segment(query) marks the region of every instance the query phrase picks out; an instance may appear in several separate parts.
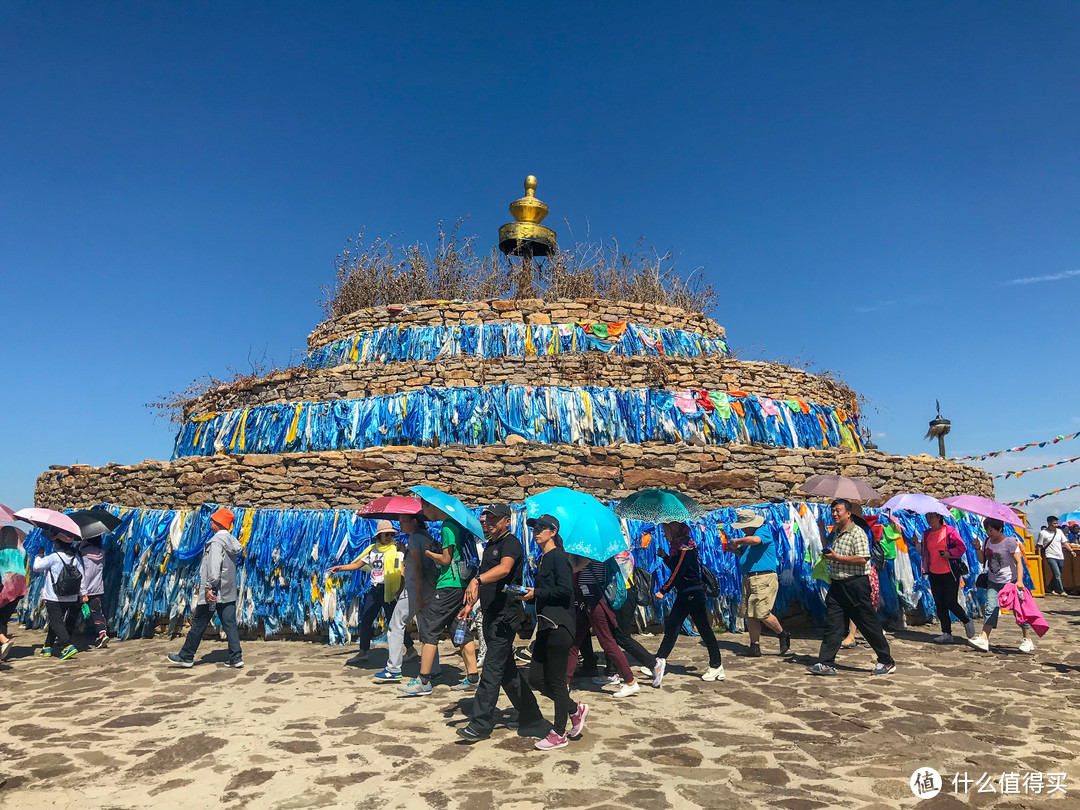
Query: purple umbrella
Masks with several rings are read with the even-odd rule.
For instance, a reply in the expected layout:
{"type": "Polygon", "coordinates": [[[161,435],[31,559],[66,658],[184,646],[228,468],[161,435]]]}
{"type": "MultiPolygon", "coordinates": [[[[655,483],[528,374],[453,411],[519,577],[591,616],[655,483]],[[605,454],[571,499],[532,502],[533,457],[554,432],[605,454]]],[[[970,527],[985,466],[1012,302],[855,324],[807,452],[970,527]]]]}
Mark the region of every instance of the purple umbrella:
{"type": "Polygon", "coordinates": [[[974,495],[961,495],[943,499],[943,503],[948,506],[983,517],[994,518],[1016,527],[1023,528],[1025,524],[1010,507],[990,499],[974,495]]]}
{"type": "Polygon", "coordinates": [[[905,493],[896,495],[884,504],[884,508],[894,511],[904,510],[922,514],[936,513],[944,517],[949,517],[949,507],[940,501],[928,495],[913,493],[905,493]]]}

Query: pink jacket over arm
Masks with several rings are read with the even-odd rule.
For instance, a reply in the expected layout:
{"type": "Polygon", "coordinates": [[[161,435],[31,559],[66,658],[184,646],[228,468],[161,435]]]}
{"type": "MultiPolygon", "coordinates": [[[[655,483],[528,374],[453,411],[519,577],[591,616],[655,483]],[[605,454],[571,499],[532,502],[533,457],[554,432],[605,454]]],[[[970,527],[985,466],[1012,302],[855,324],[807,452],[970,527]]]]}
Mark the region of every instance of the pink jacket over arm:
{"type": "Polygon", "coordinates": [[[1049,626],[1038,607],[1035,600],[1028,591],[1024,591],[1022,596],[1018,593],[1014,583],[1007,583],[998,594],[998,604],[1000,608],[1013,611],[1018,625],[1029,624],[1040,638],[1048,631],[1049,626]]]}

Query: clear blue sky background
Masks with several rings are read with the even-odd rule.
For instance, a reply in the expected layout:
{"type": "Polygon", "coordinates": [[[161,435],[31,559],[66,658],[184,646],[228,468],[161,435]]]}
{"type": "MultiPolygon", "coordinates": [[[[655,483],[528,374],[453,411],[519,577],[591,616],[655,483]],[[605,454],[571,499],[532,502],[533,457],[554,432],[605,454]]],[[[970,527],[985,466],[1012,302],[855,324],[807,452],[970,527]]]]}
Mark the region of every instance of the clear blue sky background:
{"type": "MultiPolygon", "coordinates": [[[[1073,3],[765,3],[664,7],[560,4],[418,4],[400,8],[321,4],[9,4],[0,5],[0,267],[3,289],[0,502],[30,505],[35,477],[51,463],[130,461],[170,456],[175,428],[142,405],[205,374],[245,368],[249,354],[283,363],[297,359],[321,313],[317,301],[345,239],[358,231],[430,242],[437,222],[471,214],[469,228],[492,243],[525,174],[536,173],[556,230],[646,243],[677,252],[687,271],[700,265],[722,294],[716,316],[743,357],[810,360],[818,369],[834,369],[872,401],[869,423],[883,449],[904,454],[933,451],[922,438],[937,397],[954,425],[950,453],[975,454],[1080,429],[1077,302],[1080,298],[1079,7],[1073,3]]],[[[1080,463],[999,485],[1004,501],[1080,481],[1080,463]]],[[[1005,457],[994,470],[1021,468],[1080,454],[1079,441],[1005,457]]],[[[1080,504],[1080,490],[1035,505],[1036,516],[1080,504]]]]}

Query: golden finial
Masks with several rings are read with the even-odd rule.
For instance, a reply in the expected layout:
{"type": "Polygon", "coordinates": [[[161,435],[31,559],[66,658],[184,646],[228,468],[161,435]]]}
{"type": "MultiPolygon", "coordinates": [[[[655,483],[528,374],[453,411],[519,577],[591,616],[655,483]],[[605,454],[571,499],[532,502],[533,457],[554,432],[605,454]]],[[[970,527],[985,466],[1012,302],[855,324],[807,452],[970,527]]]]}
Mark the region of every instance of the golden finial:
{"type": "Polygon", "coordinates": [[[525,196],[511,203],[509,208],[515,222],[504,225],[499,229],[499,247],[505,254],[532,257],[541,257],[549,255],[557,250],[556,235],[554,231],[540,224],[548,214],[548,206],[536,198],[537,178],[529,174],[524,181],[525,196]]]}

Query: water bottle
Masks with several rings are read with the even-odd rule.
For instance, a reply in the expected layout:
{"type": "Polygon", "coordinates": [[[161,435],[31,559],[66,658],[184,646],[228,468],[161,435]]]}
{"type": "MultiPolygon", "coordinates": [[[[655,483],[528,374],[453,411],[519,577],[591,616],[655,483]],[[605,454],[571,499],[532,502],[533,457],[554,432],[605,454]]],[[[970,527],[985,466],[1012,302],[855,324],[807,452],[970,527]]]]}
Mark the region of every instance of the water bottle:
{"type": "Polygon", "coordinates": [[[465,645],[468,628],[468,624],[467,620],[458,618],[454,623],[452,627],[452,636],[453,644],[459,647],[465,645]]]}

